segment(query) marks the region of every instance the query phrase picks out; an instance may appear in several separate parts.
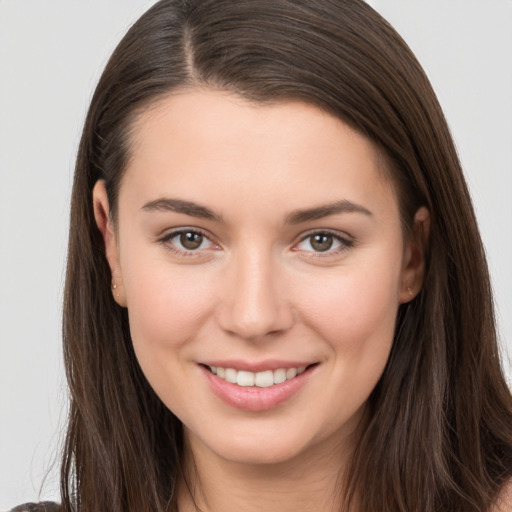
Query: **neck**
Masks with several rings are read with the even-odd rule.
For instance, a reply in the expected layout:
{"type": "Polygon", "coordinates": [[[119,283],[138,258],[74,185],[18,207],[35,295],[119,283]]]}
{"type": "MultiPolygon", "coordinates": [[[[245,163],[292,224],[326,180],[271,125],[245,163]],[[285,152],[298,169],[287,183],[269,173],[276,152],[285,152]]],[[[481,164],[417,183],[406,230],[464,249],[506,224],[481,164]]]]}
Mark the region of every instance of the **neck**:
{"type": "Polygon", "coordinates": [[[187,484],[182,482],[178,495],[179,512],[259,512],[263,510],[271,510],[281,512],[308,512],[315,510],[324,512],[339,511],[341,507],[340,488],[343,482],[342,476],[350,455],[346,442],[327,440],[286,461],[269,464],[248,464],[226,460],[214,453],[189,431],[186,436],[186,463],[187,484]]]}

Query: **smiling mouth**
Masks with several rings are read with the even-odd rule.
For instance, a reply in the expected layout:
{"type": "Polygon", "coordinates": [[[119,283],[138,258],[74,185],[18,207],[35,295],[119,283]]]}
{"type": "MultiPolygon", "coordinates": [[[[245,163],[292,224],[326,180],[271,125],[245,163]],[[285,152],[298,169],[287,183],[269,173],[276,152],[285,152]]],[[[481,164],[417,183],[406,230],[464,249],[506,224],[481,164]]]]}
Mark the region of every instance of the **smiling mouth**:
{"type": "Polygon", "coordinates": [[[204,366],[213,374],[227,382],[243,387],[254,387],[267,388],[290,380],[300,375],[318,363],[314,363],[307,366],[294,367],[290,368],[281,368],[274,370],[267,370],[258,372],[254,372],[242,370],[237,370],[233,368],[227,368],[205,365],[204,366]]]}

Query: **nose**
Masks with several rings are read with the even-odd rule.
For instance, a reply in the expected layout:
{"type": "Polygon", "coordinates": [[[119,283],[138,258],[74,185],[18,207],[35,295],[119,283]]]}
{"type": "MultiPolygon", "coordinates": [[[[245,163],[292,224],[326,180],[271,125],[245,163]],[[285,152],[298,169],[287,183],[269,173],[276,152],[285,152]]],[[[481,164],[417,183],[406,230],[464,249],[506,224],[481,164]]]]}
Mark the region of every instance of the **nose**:
{"type": "Polygon", "coordinates": [[[279,263],[273,261],[271,254],[256,250],[253,247],[245,251],[240,251],[234,258],[230,265],[226,282],[222,284],[223,290],[223,299],[220,306],[219,321],[221,328],[231,334],[247,340],[254,341],[263,340],[267,335],[282,333],[290,329],[293,323],[293,314],[291,306],[286,299],[284,291],[280,285],[281,281],[280,276],[279,263]]]}

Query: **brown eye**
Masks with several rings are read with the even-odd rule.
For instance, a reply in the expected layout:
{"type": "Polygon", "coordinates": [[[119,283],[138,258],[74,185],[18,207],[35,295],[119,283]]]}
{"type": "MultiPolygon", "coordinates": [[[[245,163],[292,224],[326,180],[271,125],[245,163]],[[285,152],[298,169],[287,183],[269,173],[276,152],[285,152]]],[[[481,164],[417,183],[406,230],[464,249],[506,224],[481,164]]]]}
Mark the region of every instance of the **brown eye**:
{"type": "Polygon", "coordinates": [[[182,232],[179,239],[182,247],[188,250],[194,250],[200,247],[203,241],[204,236],[200,233],[192,232],[182,232]]]}
{"type": "Polygon", "coordinates": [[[333,244],[333,235],[325,234],[315,234],[310,237],[310,242],[311,246],[315,251],[322,252],[329,250],[333,244]]]}
{"type": "Polygon", "coordinates": [[[210,255],[212,250],[220,250],[220,247],[211,241],[208,235],[203,233],[201,230],[192,228],[179,228],[162,237],[158,242],[164,246],[168,250],[180,257],[207,255],[207,250],[210,255]]]}
{"type": "Polygon", "coordinates": [[[294,250],[299,250],[304,253],[308,253],[313,256],[317,254],[319,257],[322,252],[326,256],[336,256],[353,245],[353,241],[343,236],[327,231],[318,231],[305,236],[295,247],[294,250]]]}

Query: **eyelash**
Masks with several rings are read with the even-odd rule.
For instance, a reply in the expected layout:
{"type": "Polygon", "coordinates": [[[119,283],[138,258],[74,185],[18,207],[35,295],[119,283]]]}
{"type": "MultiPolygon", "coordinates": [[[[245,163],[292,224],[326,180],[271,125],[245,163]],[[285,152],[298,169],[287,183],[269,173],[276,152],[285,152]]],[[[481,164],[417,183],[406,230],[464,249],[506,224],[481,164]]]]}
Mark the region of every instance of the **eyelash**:
{"type": "MultiPolygon", "coordinates": [[[[306,251],[315,255],[315,257],[328,257],[337,255],[350,248],[354,245],[354,241],[348,238],[343,236],[337,231],[325,230],[317,230],[309,232],[302,236],[299,242],[295,244],[292,250],[299,251],[296,247],[307,240],[319,235],[326,235],[332,238],[334,241],[339,243],[339,247],[333,250],[329,248],[325,251],[306,251]]],[[[214,246],[216,245],[210,238],[209,234],[198,228],[181,228],[172,231],[158,240],[167,250],[180,256],[191,257],[196,257],[201,256],[201,249],[180,249],[174,244],[168,243],[173,239],[184,234],[193,234],[202,236],[214,246]]]]}
{"type": "Polygon", "coordinates": [[[199,249],[194,250],[180,249],[174,244],[168,243],[173,239],[184,234],[194,234],[203,236],[207,240],[214,246],[216,245],[211,239],[208,233],[198,228],[181,228],[172,231],[164,236],[158,240],[167,250],[180,256],[191,257],[197,257],[202,255],[199,249]]]}
{"type": "MultiPolygon", "coordinates": [[[[308,232],[301,238],[299,243],[295,245],[295,247],[307,240],[311,240],[314,236],[321,235],[326,235],[332,238],[334,241],[339,243],[339,247],[335,249],[328,248],[326,251],[306,251],[313,253],[317,257],[324,258],[336,256],[349,249],[354,245],[354,241],[346,236],[342,236],[339,232],[330,230],[322,229],[324,230],[316,230],[308,232]]],[[[292,249],[298,251],[301,249],[294,249],[292,249]]]]}

